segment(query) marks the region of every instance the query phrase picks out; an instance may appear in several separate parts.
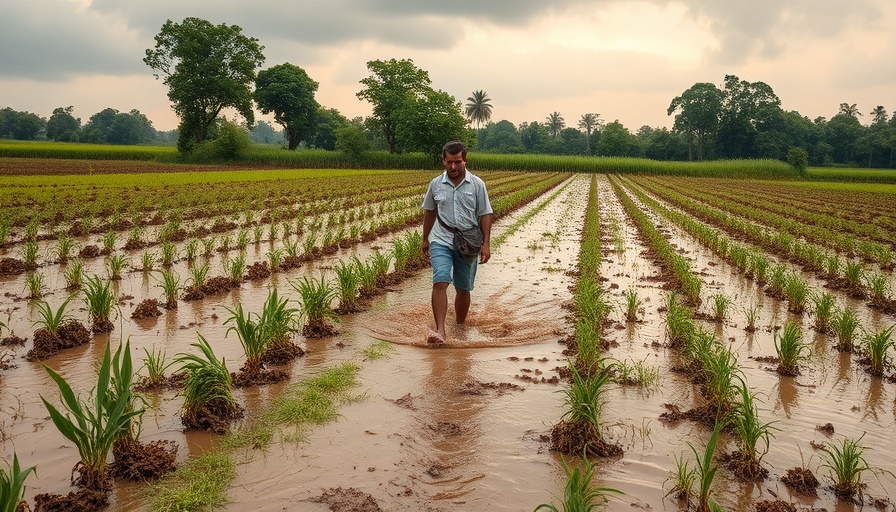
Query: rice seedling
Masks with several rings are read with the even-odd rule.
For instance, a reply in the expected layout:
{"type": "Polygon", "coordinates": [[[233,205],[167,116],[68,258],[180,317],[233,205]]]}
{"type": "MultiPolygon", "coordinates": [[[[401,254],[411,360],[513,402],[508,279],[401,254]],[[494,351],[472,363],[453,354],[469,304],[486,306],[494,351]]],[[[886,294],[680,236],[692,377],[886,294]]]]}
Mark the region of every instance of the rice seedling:
{"type": "Polygon", "coordinates": [[[844,271],[844,276],[849,287],[853,289],[860,289],[862,284],[862,280],[864,276],[864,267],[860,261],[848,261],[845,266],[844,271]]]}
{"type": "Polygon", "coordinates": [[[704,392],[708,401],[715,409],[717,417],[722,418],[732,407],[734,402],[736,390],[734,386],[734,380],[740,376],[740,371],[736,354],[727,346],[715,343],[712,350],[706,350],[700,353],[699,358],[702,364],[702,375],[704,379],[704,392]]]}
{"type": "Polygon", "coordinates": [[[210,237],[202,239],[203,251],[202,255],[207,258],[212,256],[214,253],[215,246],[217,242],[215,236],[210,236],[210,237]]]}
{"type": "Polygon", "coordinates": [[[219,360],[205,338],[197,332],[199,342],[190,345],[202,351],[202,356],[194,354],[179,354],[175,359],[175,363],[181,365],[181,370],[186,373],[185,387],[182,393],[184,397],[184,402],[181,416],[183,424],[189,428],[198,428],[203,429],[212,426],[203,418],[207,410],[219,412],[222,417],[231,417],[238,414],[239,407],[231,391],[231,377],[223,358],[219,360]]]}
{"type": "Polygon", "coordinates": [[[576,359],[577,365],[585,370],[590,374],[592,370],[599,364],[601,348],[600,349],[601,330],[593,322],[583,319],[579,319],[576,325],[575,336],[577,352],[576,359]]]}
{"type": "Polygon", "coordinates": [[[840,277],[843,267],[843,262],[842,258],[835,254],[831,254],[833,255],[829,255],[826,261],[826,270],[829,277],[836,278],[840,277]]]}
{"type": "Polygon", "coordinates": [[[108,258],[106,265],[108,274],[111,280],[121,280],[122,276],[122,271],[128,264],[128,258],[122,254],[111,254],[108,258]]]}
{"type": "Polygon", "coordinates": [[[25,241],[31,242],[36,241],[40,221],[38,217],[35,217],[26,225],[24,230],[23,237],[25,241]]]}
{"type": "Polygon", "coordinates": [[[588,276],[582,276],[578,281],[574,298],[576,307],[576,315],[585,322],[591,325],[599,334],[612,309],[611,305],[605,299],[606,291],[600,287],[598,282],[592,277],[588,276]]]}
{"type": "Polygon", "coordinates": [[[675,293],[670,293],[667,297],[666,307],[667,311],[666,318],[666,333],[670,341],[670,345],[674,348],[683,346],[695,333],[695,327],[691,318],[691,314],[687,307],[679,303],[675,293]]]}
{"type": "Polygon", "coordinates": [[[393,256],[391,253],[384,253],[378,250],[377,250],[370,256],[369,260],[377,276],[378,282],[385,277],[389,270],[393,256]]]}
{"type": "MultiPolygon", "coordinates": [[[[569,366],[572,378],[570,385],[564,392],[564,400],[568,408],[562,417],[572,423],[583,422],[593,425],[598,433],[600,433],[601,423],[601,414],[605,400],[603,393],[604,387],[611,379],[610,372],[594,372],[589,375],[582,375],[575,365],[571,364],[569,366]]],[[[601,366],[599,361],[596,366],[601,366]]]]}
{"type": "Polygon", "coordinates": [[[757,407],[755,403],[755,394],[751,392],[743,378],[738,377],[739,384],[736,385],[739,399],[736,401],[734,409],[728,418],[729,424],[741,449],[741,473],[754,478],[764,476],[768,472],[760,466],[762,457],[768,452],[770,438],[773,437],[771,423],[764,423],[759,420],[757,407]]]}
{"type": "Polygon", "coordinates": [[[226,330],[225,338],[231,331],[235,332],[243,348],[246,358],[243,368],[247,373],[257,373],[263,369],[262,358],[270,338],[265,331],[264,326],[257,319],[253,320],[252,313],[244,312],[241,304],[237,303],[235,309],[225,308],[231,315],[223,324],[233,324],[226,330]]]}
{"type": "Polygon", "coordinates": [[[227,276],[235,283],[241,282],[243,280],[243,276],[246,266],[246,254],[241,252],[237,256],[226,262],[225,269],[227,276]]]}
{"type": "Polygon", "coordinates": [[[144,232],[144,228],[139,225],[135,225],[130,231],[125,245],[128,247],[133,247],[135,248],[144,246],[143,237],[144,232]]]}
{"type": "Polygon", "coordinates": [[[278,238],[279,226],[278,222],[273,222],[269,225],[268,238],[269,241],[274,241],[278,238]]]}
{"type": "Polygon", "coordinates": [[[625,297],[626,311],[626,322],[633,322],[637,321],[638,310],[642,304],[642,302],[638,296],[637,291],[633,288],[626,291],[624,297],[625,297]]]}
{"type": "Polygon", "coordinates": [[[248,247],[249,243],[249,231],[244,228],[239,231],[237,235],[236,246],[240,251],[244,251],[248,247]]]}
{"type": "Polygon", "coordinates": [[[60,234],[57,239],[57,243],[55,251],[56,259],[58,262],[63,263],[67,261],[70,257],[75,245],[74,237],[64,234],[60,234]]]}
{"type": "Polygon", "coordinates": [[[784,292],[788,302],[788,310],[795,314],[802,314],[805,309],[806,302],[810,293],[810,289],[808,283],[796,274],[792,274],[788,277],[784,292]]]}
{"type": "Polygon", "coordinates": [[[30,473],[36,473],[36,468],[33,466],[23,469],[21,467],[16,453],[14,451],[12,464],[9,464],[5,459],[6,469],[0,467],[0,512],[14,512],[28,510],[27,506],[23,502],[25,492],[26,488],[24,484],[30,473]]]}
{"type": "Polygon", "coordinates": [[[332,327],[327,323],[327,319],[338,322],[339,318],[333,309],[331,304],[338,294],[338,290],[322,276],[317,280],[304,275],[301,281],[289,281],[292,287],[299,292],[301,299],[299,311],[301,316],[304,320],[303,333],[306,337],[318,337],[332,333],[332,327]]]}
{"type": "Polygon", "coordinates": [[[713,462],[713,458],[718,436],[723,427],[722,422],[717,422],[711,435],[704,449],[702,454],[699,454],[694,446],[688,443],[696,459],[695,478],[698,484],[696,510],[699,512],[707,512],[712,510],[717,506],[712,498],[711,486],[718,468],[713,462]]]}
{"type": "Polygon", "coordinates": [[[257,245],[260,244],[263,234],[263,226],[260,224],[253,226],[253,243],[257,245]]]}
{"type": "Polygon", "coordinates": [[[685,506],[689,506],[691,502],[695,497],[694,484],[696,480],[696,473],[697,469],[690,467],[690,461],[681,456],[674,455],[675,466],[675,470],[671,471],[666,482],[672,481],[672,486],[665,496],[674,495],[679,501],[683,501],[685,506]]]}
{"type": "Polygon", "coordinates": [[[377,271],[373,264],[361,261],[357,256],[353,256],[353,261],[360,279],[360,287],[359,291],[360,295],[369,297],[375,294],[377,286],[377,271]]]}
{"type": "Polygon", "coordinates": [[[751,303],[749,306],[745,306],[743,311],[745,315],[747,323],[745,330],[749,332],[754,332],[756,329],[756,321],[758,317],[759,309],[758,305],[751,303]]]}
{"type": "Polygon", "coordinates": [[[200,241],[194,238],[189,240],[185,247],[185,257],[186,261],[190,263],[194,262],[198,254],[199,245],[200,241]]]}
{"type": "Polygon", "coordinates": [[[284,221],[283,223],[282,221],[282,229],[283,235],[282,235],[284,239],[290,238],[292,234],[292,223],[288,221],[284,221]]]}
{"type": "Polygon", "coordinates": [[[872,470],[862,455],[865,449],[861,444],[861,437],[855,440],[844,437],[839,444],[828,442],[821,448],[821,463],[820,467],[828,469],[829,475],[833,483],[833,488],[837,497],[848,498],[861,493],[863,487],[862,474],[872,470]]]}
{"type": "Polygon", "coordinates": [[[142,267],[141,269],[144,274],[146,274],[155,270],[156,254],[150,251],[145,251],[142,256],[142,267]]]}
{"type": "Polygon", "coordinates": [[[561,509],[552,504],[546,503],[537,506],[535,512],[543,509],[553,512],[558,512],[562,510],[566,512],[590,512],[600,505],[607,503],[607,493],[624,494],[620,490],[608,487],[595,487],[592,483],[596,466],[583,454],[582,462],[584,469],[571,466],[561,455],[561,460],[567,479],[561,509]]]}
{"type": "Polygon", "coordinates": [[[821,332],[827,332],[830,328],[830,323],[834,312],[834,308],[836,304],[833,296],[827,292],[809,295],[814,305],[815,323],[816,329],[821,332]]]}
{"type": "Polygon", "coordinates": [[[168,361],[164,350],[160,349],[156,350],[154,346],[151,352],[145,347],[142,348],[146,356],[142,367],[146,369],[147,374],[145,384],[148,386],[153,387],[162,385],[166,381],[165,371],[175,363],[172,361],[168,361]]]}
{"type": "Polygon", "coordinates": [[[219,252],[227,252],[233,249],[233,236],[229,233],[225,233],[221,238],[217,250],[219,252]]]}
{"type": "Polygon", "coordinates": [[[91,323],[93,332],[98,333],[112,332],[114,325],[111,321],[111,314],[117,304],[110,287],[111,281],[104,281],[98,276],[94,275],[86,280],[84,288],[85,300],[85,304],[87,307],[88,317],[91,323]]]}
{"type": "Polygon", "coordinates": [[[788,280],[787,268],[782,265],[778,264],[771,267],[769,271],[768,286],[771,293],[777,297],[783,297],[788,280]]]}
{"type": "Polygon", "coordinates": [[[46,330],[50,335],[54,337],[58,336],[58,332],[63,322],[72,317],[66,313],[66,309],[72,297],[69,297],[54,311],[47,302],[43,301],[36,302],[35,306],[38,312],[38,319],[32,324],[46,330]]]}
{"type": "Polygon", "coordinates": [[[292,259],[296,259],[300,257],[301,253],[301,248],[300,244],[298,240],[292,241],[284,241],[283,249],[284,249],[288,258],[292,259]]]}
{"type": "Polygon", "coordinates": [[[25,289],[27,292],[27,298],[32,300],[37,299],[43,296],[44,286],[44,275],[39,272],[30,272],[25,279],[25,289]]]}
{"type": "Polygon", "coordinates": [[[779,363],[777,370],[778,374],[794,376],[799,374],[799,364],[809,359],[811,351],[811,347],[803,342],[799,324],[788,321],[785,325],[780,334],[775,333],[774,338],[775,347],[779,363]]]}
{"type": "Polygon", "coordinates": [[[724,320],[727,314],[728,309],[731,303],[731,299],[727,296],[721,293],[717,293],[710,296],[712,303],[712,313],[713,319],[720,322],[724,320]]]}
{"type": "Polygon", "coordinates": [[[841,351],[846,352],[852,352],[854,349],[854,341],[855,335],[860,325],[856,312],[852,309],[847,307],[843,307],[836,312],[832,317],[831,322],[831,327],[837,336],[838,342],[836,348],[841,351]]]}
{"type": "Polygon", "coordinates": [[[284,248],[276,248],[266,253],[269,263],[272,272],[276,272],[280,270],[280,268],[283,258],[284,252],[284,248]]]}
{"type": "Polygon", "coordinates": [[[66,289],[71,290],[79,289],[83,283],[84,277],[84,266],[80,259],[76,259],[68,264],[65,269],[64,276],[66,284],[66,289]]]}
{"type": "Polygon", "coordinates": [[[75,444],[81,457],[82,464],[77,468],[81,476],[76,483],[84,488],[108,493],[110,485],[106,472],[106,460],[114,442],[121,432],[127,429],[132,419],[143,413],[143,409],[133,409],[132,395],[129,388],[112,392],[112,373],[121,374],[130,359],[129,349],[123,352],[122,345],[117,349],[113,358],[107,342],[91,401],[82,401],[77,399],[71,387],[65,379],[48,366],[43,366],[58,386],[67,414],[63,415],[57,408],[49,403],[45,398],[41,398],[54,424],[64,436],[75,444]]]}
{"type": "Polygon", "coordinates": [[[867,288],[871,298],[871,302],[880,307],[888,305],[891,288],[889,279],[887,275],[882,273],[876,273],[871,275],[867,275],[865,279],[867,288]]]}
{"type": "Polygon", "coordinates": [[[269,340],[268,343],[269,347],[280,345],[290,342],[299,310],[295,308],[288,307],[289,299],[285,297],[281,300],[278,296],[277,288],[273,288],[270,292],[263,306],[262,312],[258,320],[269,340]]]}
{"type": "Polygon", "coordinates": [[[11,231],[12,222],[8,219],[4,218],[5,219],[0,220],[0,245],[5,244],[9,235],[11,231]]]}
{"type": "Polygon", "coordinates": [[[896,343],[891,338],[895,325],[877,332],[871,332],[864,335],[864,348],[870,362],[870,373],[877,376],[882,376],[885,368],[889,366],[890,362],[889,351],[896,347],[896,343]]]}
{"type": "Polygon", "coordinates": [[[392,254],[394,258],[394,267],[396,273],[401,273],[405,271],[408,263],[412,255],[410,248],[405,239],[396,238],[392,240],[392,254]]]}
{"type": "Polygon", "coordinates": [[[176,258],[176,245],[172,242],[166,241],[161,244],[161,263],[163,267],[170,267],[174,262],[176,258]]]}
{"type": "Polygon", "coordinates": [[[646,365],[644,361],[626,361],[613,362],[610,366],[613,376],[613,380],[619,384],[636,386],[646,388],[652,388],[658,385],[660,377],[659,369],[646,365]]]}
{"type": "Polygon", "coordinates": [[[106,254],[112,253],[115,249],[115,245],[117,241],[118,237],[118,233],[114,230],[110,230],[104,235],[102,240],[103,246],[102,252],[106,254]]]}
{"type": "Polygon", "coordinates": [[[176,273],[172,271],[162,271],[161,274],[162,277],[160,286],[163,290],[165,301],[164,307],[170,310],[178,308],[178,297],[180,289],[180,276],[176,273]]]}
{"type": "Polygon", "coordinates": [[[22,248],[22,255],[24,263],[28,266],[32,268],[37,265],[37,261],[39,254],[39,249],[37,243],[34,241],[27,241],[22,248]]]}
{"type": "Polygon", "coordinates": [[[359,309],[358,302],[358,298],[361,282],[361,277],[356,264],[348,263],[341,260],[334,268],[338,293],[339,305],[338,312],[353,312],[359,309]]]}
{"type": "Polygon", "coordinates": [[[305,255],[309,257],[313,255],[316,245],[318,241],[318,236],[316,232],[309,232],[303,241],[302,244],[303,255],[305,255]]]}

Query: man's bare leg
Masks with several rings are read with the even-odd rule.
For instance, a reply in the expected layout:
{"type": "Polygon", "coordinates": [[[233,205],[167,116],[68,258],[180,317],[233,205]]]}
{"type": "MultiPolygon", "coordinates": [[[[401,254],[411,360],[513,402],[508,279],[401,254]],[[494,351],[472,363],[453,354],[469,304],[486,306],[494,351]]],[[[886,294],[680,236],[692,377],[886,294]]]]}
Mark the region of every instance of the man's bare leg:
{"type": "Polygon", "coordinates": [[[464,324],[471,304],[471,293],[467,290],[461,290],[456,288],[456,295],[454,304],[456,317],[456,322],[459,324],[464,324]]]}
{"type": "Polygon", "coordinates": [[[448,283],[446,282],[433,283],[431,300],[432,304],[432,309],[435,322],[435,331],[428,336],[427,343],[436,344],[444,342],[446,338],[445,321],[446,321],[448,302],[447,293],[448,283]]]}

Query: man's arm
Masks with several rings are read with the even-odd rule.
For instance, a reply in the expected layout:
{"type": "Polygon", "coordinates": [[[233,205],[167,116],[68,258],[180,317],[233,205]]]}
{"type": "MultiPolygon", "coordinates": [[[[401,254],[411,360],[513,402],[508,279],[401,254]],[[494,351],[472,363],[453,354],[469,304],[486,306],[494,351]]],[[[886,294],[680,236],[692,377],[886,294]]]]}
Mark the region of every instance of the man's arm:
{"type": "Polygon", "coordinates": [[[479,217],[479,223],[483,236],[483,243],[480,254],[479,261],[481,263],[485,263],[489,261],[490,257],[490,235],[492,223],[492,213],[479,217]]]}
{"type": "Polygon", "coordinates": [[[430,256],[429,251],[429,235],[436,221],[436,210],[424,210],[423,232],[422,251],[427,258],[430,256]]]}

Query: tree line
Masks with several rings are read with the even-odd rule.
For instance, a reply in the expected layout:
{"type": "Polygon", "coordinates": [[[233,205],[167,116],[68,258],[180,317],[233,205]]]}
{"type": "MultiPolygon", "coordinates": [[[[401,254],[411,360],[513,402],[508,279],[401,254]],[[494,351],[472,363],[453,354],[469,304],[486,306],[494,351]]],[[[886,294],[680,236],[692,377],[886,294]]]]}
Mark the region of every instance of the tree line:
{"type": "Polygon", "coordinates": [[[643,126],[633,132],[616,120],[606,124],[596,112],[583,113],[570,127],[560,112],[552,112],[542,121],[522,122],[518,127],[506,120],[491,122],[492,101],[483,90],[475,90],[465,106],[447,92],[433,88],[428,72],[417,67],[410,59],[373,60],[366,63],[370,75],[362,79],[356,96],[372,105],[370,117],[348,119],[337,110],[320,105],[314,97],[319,85],[300,67],[286,62],[258,71],[265,60],[263,46],[235,25],[216,25],[198,18],[185,18],[180,24],[168,20],[155,37],[155,46],[146,50],[143,61],[168,88],[168,97],[180,121],[175,131],[158,132],[140,111],[120,112],[110,107],[94,115],[83,126],[70,107],[58,107],[48,119],[7,107],[0,111],[0,137],[121,144],[176,141],[181,154],[215,158],[235,158],[252,142],[279,143],[291,150],[302,147],[338,150],[357,156],[371,149],[394,153],[421,152],[435,155],[445,140],[460,139],[484,152],[646,157],[658,160],[687,160],[769,158],[802,161],[811,165],[843,165],[873,167],[896,167],[896,112],[890,118],[882,105],[869,112],[870,125],[863,125],[858,118],[863,116],[855,104],[841,103],[839,113],[829,120],[821,117],[812,120],[795,111],[785,111],[770,85],[760,82],[749,82],[728,74],[721,85],[699,82],[672,99],[666,113],[674,118],[672,129],[643,126]],[[255,110],[272,115],[280,130],[263,121],[255,123],[255,110]]]}

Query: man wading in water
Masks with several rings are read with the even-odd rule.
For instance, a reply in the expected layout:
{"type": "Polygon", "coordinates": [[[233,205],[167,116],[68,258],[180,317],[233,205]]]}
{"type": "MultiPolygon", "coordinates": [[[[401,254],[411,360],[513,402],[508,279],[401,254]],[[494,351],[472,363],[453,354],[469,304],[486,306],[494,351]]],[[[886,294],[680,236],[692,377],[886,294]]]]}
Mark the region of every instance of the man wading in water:
{"type": "Polygon", "coordinates": [[[454,304],[456,321],[459,325],[465,322],[471,302],[471,296],[478,264],[487,262],[490,258],[490,235],[493,212],[484,182],[466,169],[466,147],[460,141],[450,141],[443,147],[441,156],[445,172],[430,182],[422,203],[424,214],[422,252],[430,259],[433,271],[432,307],[436,328],[427,336],[427,344],[440,345],[446,341],[445,323],[448,305],[447,288],[453,282],[456,292],[454,304]],[[462,257],[455,248],[454,239],[456,230],[468,230],[477,226],[481,229],[482,245],[478,257],[462,257]]]}

